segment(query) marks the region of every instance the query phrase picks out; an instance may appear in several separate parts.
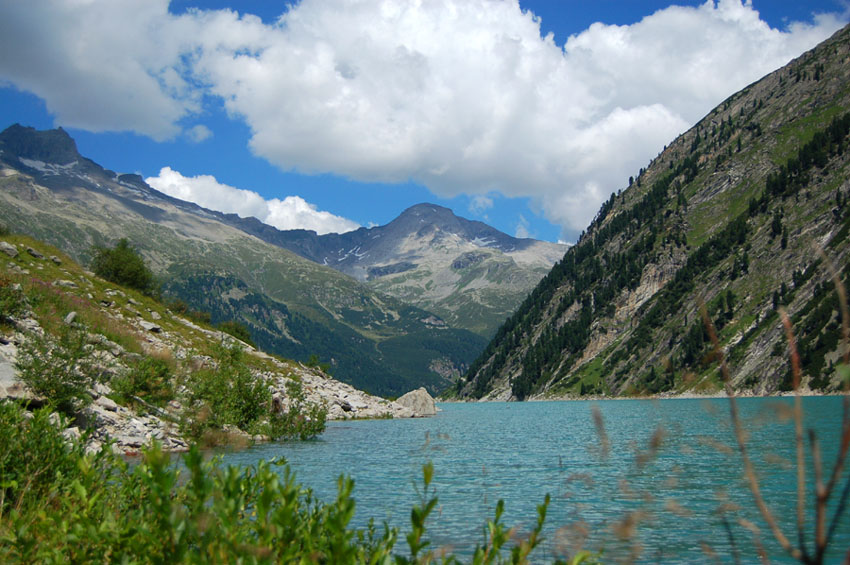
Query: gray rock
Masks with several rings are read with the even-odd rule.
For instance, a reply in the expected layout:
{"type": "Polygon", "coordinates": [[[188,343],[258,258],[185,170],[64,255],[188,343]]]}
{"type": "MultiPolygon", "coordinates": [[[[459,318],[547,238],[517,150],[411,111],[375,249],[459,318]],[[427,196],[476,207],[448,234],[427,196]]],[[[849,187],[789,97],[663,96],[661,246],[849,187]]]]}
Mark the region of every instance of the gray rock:
{"type": "Polygon", "coordinates": [[[335,403],[345,412],[351,412],[353,408],[351,404],[347,401],[342,399],[335,399],[335,403]]]}
{"type": "Polygon", "coordinates": [[[68,288],[78,288],[78,286],[75,282],[68,280],[56,280],[53,284],[54,286],[58,286],[68,288]]]}
{"type": "Polygon", "coordinates": [[[27,249],[26,250],[28,254],[37,259],[43,259],[44,257],[41,253],[31,247],[27,247],[27,249]]]}
{"type": "Polygon", "coordinates": [[[407,393],[396,400],[397,403],[411,409],[416,416],[431,416],[436,415],[436,410],[435,401],[423,386],[418,389],[407,393]]]}
{"type": "Polygon", "coordinates": [[[0,251],[4,252],[10,257],[14,258],[18,256],[18,251],[16,247],[8,242],[2,241],[0,244],[0,251]]]}
{"type": "Polygon", "coordinates": [[[158,312],[154,311],[150,311],[151,318],[156,321],[161,320],[161,316],[158,312]]]}
{"type": "Polygon", "coordinates": [[[73,324],[77,317],[77,315],[76,311],[71,311],[64,319],[64,324],[69,325],[73,324]]]}
{"type": "Polygon", "coordinates": [[[150,332],[155,333],[161,333],[162,329],[159,325],[143,320],[139,322],[143,329],[150,332]]]}
{"type": "Polygon", "coordinates": [[[107,410],[113,412],[117,411],[119,407],[115,402],[108,397],[101,394],[93,403],[107,410]]]}
{"type": "Polygon", "coordinates": [[[62,263],[61,259],[60,259],[56,256],[54,255],[49,258],[53,263],[57,265],[61,265],[62,263]]]}
{"type": "Polygon", "coordinates": [[[146,444],[146,438],[142,436],[136,435],[116,435],[114,438],[117,444],[122,447],[126,447],[137,448],[141,447],[146,444]]]}
{"type": "Polygon", "coordinates": [[[33,398],[32,392],[18,378],[13,364],[0,357],[0,399],[6,398],[22,400],[29,400],[33,398]]]}

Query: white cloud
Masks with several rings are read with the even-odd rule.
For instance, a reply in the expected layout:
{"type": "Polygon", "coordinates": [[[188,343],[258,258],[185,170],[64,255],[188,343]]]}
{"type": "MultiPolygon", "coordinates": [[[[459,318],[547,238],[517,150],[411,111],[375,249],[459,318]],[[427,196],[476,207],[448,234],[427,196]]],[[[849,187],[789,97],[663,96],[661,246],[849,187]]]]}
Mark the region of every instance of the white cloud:
{"type": "Polygon", "coordinates": [[[533,236],[532,232],[531,232],[528,220],[522,215],[520,214],[515,232],[515,238],[532,238],[533,236]]]}
{"type": "Polygon", "coordinates": [[[514,0],[443,0],[439,2],[395,0],[305,0],[292,6],[273,25],[230,11],[190,11],[178,17],[168,12],[168,0],[37,0],[5,3],[0,18],[0,78],[43,97],[59,123],[96,131],[129,129],[161,140],[179,134],[181,121],[201,111],[203,99],[220,97],[230,115],[250,126],[252,151],[283,169],[310,173],[329,172],[363,181],[420,182],[442,197],[499,193],[507,197],[531,197],[549,218],[574,233],[584,228],[608,194],[620,188],[667,143],[730,94],[780,66],[828,36],[844,23],[838,16],[820,15],[810,24],[791,23],[785,31],[769,28],[750,4],[737,0],[708,1],[697,7],[670,6],[626,27],[597,24],[557,46],[552,36],[541,37],[539,23],[514,0]]]}
{"type": "Polygon", "coordinates": [[[189,28],[194,25],[189,18],[177,18],[167,15],[168,0],[97,0],[91,1],[29,0],[4,2],[0,11],[0,78],[44,99],[49,110],[60,124],[98,132],[103,131],[131,130],[159,140],[171,139],[182,131],[177,121],[200,109],[200,92],[194,88],[181,61],[181,55],[191,48],[187,40],[191,35],[189,28]]]}
{"type": "Polygon", "coordinates": [[[488,196],[482,195],[476,195],[471,198],[468,208],[471,213],[479,216],[494,206],[494,200],[488,196]]]}
{"type": "Polygon", "coordinates": [[[343,233],[361,227],[355,222],[318,209],[298,196],[288,196],[282,200],[276,199],[266,200],[256,192],[237,188],[218,182],[213,176],[205,175],[187,177],[169,167],[163,167],[158,176],[145,179],[150,186],[170,196],[194,203],[209,209],[226,213],[235,213],[242,217],[254,217],[281,230],[300,229],[313,230],[320,234],[333,233],[343,233]]]}
{"type": "Polygon", "coordinates": [[[190,141],[195,143],[199,143],[213,137],[213,132],[206,126],[202,124],[199,124],[191,128],[186,131],[186,134],[190,141]]]}

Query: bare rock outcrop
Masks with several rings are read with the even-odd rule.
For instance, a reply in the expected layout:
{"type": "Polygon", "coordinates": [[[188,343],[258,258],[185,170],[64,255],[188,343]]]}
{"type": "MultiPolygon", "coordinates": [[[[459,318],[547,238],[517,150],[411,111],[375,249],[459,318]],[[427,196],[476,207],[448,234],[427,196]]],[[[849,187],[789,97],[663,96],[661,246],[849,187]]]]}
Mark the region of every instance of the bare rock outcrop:
{"type": "Polygon", "coordinates": [[[416,417],[435,416],[437,411],[434,398],[427,392],[425,388],[421,387],[420,388],[409,392],[398,398],[396,402],[401,405],[411,409],[416,417]]]}

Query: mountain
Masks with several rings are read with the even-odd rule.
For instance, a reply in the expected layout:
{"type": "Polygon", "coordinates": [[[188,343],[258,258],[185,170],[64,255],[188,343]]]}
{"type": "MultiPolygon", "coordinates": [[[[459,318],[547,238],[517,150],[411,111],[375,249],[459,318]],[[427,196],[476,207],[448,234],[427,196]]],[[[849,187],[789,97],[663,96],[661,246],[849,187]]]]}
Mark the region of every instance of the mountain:
{"type": "Polygon", "coordinates": [[[489,338],[566,251],[567,245],[512,237],[481,222],[460,218],[447,208],[425,203],[411,207],[387,225],[338,234],[317,235],[314,231],[300,230],[280,231],[253,218],[244,219],[228,214],[228,221],[245,231],[306,258],[351,276],[378,291],[437,314],[451,326],[470,330],[489,338]]]}
{"type": "Polygon", "coordinates": [[[720,391],[721,385],[717,359],[699,310],[703,304],[714,323],[736,388],[762,394],[790,389],[792,382],[784,333],[777,310],[784,308],[791,316],[807,387],[830,391],[840,387],[840,315],[829,265],[837,267],[846,286],[850,269],[850,112],[850,26],[811,51],[732,96],[663,150],[628,188],[610,196],[584,234],[505,323],[453,392],[464,398],[523,398],[588,394],[621,395],[720,391]]]}
{"type": "Polygon", "coordinates": [[[485,344],[485,339],[465,330],[452,328],[439,316],[380,293],[353,278],[261,240],[236,227],[223,215],[162,194],[147,185],[140,176],[117,174],[80,155],[72,138],[64,130],[40,131],[15,124],[0,133],[0,212],[6,227],[55,245],[83,264],[88,264],[93,245],[110,246],[123,236],[136,246],[162,281],[167,294],[211,314],[213,323],[235,318],[247,324],[256,343],[269,352],[306,361],[313,355],[330,364],[334,377],[373,393],[396,396],[423,385],[435,393],[466,368],[485,344]]]}

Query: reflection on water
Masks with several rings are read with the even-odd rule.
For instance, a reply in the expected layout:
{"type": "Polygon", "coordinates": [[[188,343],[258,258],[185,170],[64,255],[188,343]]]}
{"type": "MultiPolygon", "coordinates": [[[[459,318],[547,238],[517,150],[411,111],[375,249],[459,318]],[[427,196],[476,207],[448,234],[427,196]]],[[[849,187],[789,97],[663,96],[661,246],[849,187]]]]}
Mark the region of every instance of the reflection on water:
{"type": "MultiPolygon", "coordinates": [[[[785,557],[753,506],[732,432],[726,399],[677,399],[507,403],[444,404],[438,416],[429,419],[363,421],[330,423],[324,435],[316,441],[259,445],[244,451],[223,454],[224,463],[248,466],[259,459],[286,458],[301,483],[313,489],[323,500],[333,500],[341,473],[354,478],[357,512],[354,526],[364,527],[370,517],[407,530],[411,505],[418,503],[422,464],[433,461],[439,505],[429,521],[429,536],[434,546],[450,545],[456,553],[467,554],[484,539],[483,529],[500,498],[505,500],[503,523],[517,527],[518,534],[531,530],[546,492],[553,497],[547,514],[546,545],[535,556],[542,560],[573,552],[580,546],[604,550],[604,560],[615,562],[637,555],[639,561],[707,561],[713,553],[725,562],[737,552],[744,562],[757,560],[757,544],[764,544],[774,562],[785,557]]],[[[790,404],[787,399],[741,399],[739,403],[765,498],[780,519],[787,536],[795,540],[796,472],[790,404]]],[[[816,429],[827,463],[835,457],[840,429],[841,398],[803,398],[807,427],[816,429]]],[[[835,548],[850,548],[850,518],[846,511],[837,529],[835,548]]],[[[837,549],[831,560],[838,560],[843,551],[837,549]]],[[[812,479],[810,462],[806,478],[812,479]]]]}

